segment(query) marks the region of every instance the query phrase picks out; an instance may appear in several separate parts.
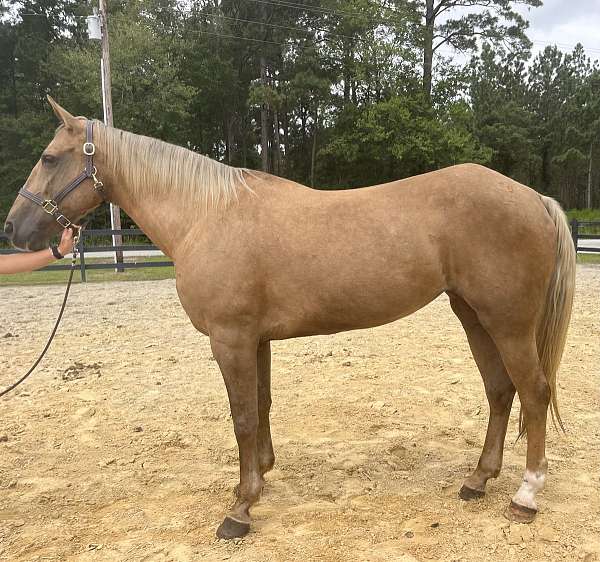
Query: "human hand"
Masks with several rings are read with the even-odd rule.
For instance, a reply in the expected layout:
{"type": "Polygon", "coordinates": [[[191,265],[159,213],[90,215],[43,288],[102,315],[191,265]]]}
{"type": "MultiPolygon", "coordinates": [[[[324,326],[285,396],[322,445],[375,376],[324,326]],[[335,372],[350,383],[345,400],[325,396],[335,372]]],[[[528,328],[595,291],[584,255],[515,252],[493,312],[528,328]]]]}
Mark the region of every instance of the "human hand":
{"type": "Polygon", "coordinates": [[[72,228],[65,228],[62,233],[60,242],[58,247],[60,254],[64,256],[72,252],[73,248],[74,233],[72,228]]]}

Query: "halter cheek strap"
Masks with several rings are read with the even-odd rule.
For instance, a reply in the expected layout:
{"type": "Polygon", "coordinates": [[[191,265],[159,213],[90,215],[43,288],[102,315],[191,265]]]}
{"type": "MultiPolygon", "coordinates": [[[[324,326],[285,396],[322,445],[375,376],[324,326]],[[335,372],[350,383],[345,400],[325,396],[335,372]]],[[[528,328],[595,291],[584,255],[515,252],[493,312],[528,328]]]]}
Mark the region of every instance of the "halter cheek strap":
{"type": "Polygon", "coordinates": [[[42,208],[47,213],[53,217],[64,229],[70,226],[74,223],[64,215],[60,210],[58,205],[63,199],[83,182],[90,177],[93,181],[93,189],[102,196],[103,188],[103,184],[96,176],[97,170],[93,163],[93,156],[95,153],[95,146],[93,142],[93,121],[87,119],[86,124],[86,141],[83,145],[83,152],[85,156],[85,168],[79,175],[51,199],[44,199],[40,196],[29,191],[23,186],[19,191],[19,195],[23,196],[42,208]]]}

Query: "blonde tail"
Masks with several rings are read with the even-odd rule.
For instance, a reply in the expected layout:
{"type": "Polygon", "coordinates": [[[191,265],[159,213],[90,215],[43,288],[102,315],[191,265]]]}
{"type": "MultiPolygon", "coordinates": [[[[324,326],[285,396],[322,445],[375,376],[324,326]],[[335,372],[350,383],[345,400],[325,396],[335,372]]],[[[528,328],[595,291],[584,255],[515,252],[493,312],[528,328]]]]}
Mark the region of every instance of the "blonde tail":
{"type": "Polygon", "coordinates": [[[567,332],[571,315],[575,285],[576,253],[566,217],[560,205],[554,200],[544,196],[540,196],[543,203],[548,213],[554,222],[557,232],[556,265],[548,290],[543,312],[538,327],[536,341],[541,367],[546,377],[551,393],[551,411],[553,420],[564,432],[564,426],[559,412],[557,392],[557,373],[565,345],[567,332]]]}

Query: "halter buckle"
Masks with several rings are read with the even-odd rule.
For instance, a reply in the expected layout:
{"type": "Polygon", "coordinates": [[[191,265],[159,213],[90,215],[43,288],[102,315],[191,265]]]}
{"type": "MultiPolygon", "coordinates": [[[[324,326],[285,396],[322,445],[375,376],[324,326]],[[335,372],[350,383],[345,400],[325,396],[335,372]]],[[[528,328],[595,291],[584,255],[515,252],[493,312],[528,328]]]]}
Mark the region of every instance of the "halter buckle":
{"type": "Polygon", "coordinates": [[[95,154],[95,146],[93,142],[85,142],[83,145],[83,153],[88,156],[91,156],[95,154]]]}
{"type": "Polygon", "coordinates": [[[72,225],[72,223],[68,218],[61,214],[59,214],[59,215],[55,217],[55,219],[63,228],[67,228],[72,225]]]}
{"type": "Polygon", "coordinates": [[[48,199],[44,200],[41,206],[45,212],[51,215],[55,213],[58,208],[58,206],[56,202],[52,200],[48,199]]]}

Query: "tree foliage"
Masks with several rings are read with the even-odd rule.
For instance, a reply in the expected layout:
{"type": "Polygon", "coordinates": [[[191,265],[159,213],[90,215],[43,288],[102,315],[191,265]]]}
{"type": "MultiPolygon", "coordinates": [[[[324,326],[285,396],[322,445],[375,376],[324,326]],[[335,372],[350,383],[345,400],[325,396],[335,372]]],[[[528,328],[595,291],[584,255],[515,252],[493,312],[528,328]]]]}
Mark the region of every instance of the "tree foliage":
{"type": "MultiPolygon", "coordinates": [[[[517,13],[514,5],[540,6],[541,0],[394,0],[299,0],[291,3],[262,0],[203,0],[183,3],[177,0],[114,0],[108,3],[115,126],[187,146],[231,165],[267,170],[309,185],[332,189],[380,183],[467,161],[481,162],[558,199],[569,207],[584,207],[588,202],[599,205],[600,71],[580,46],[566,53],[551,45],[531,59],[526,20],[517,13]],[[458,66],[447,54],[450,47],[473,55],[469,63],[458,66]],[[430,83],[426,77],[431,62],[430,83]]],[[[53,133],[55,121],[44,99],[49,92],[74,113],[102,118],[98,42],[87,39],[84,17],[91,12],[90,2],[76,0],[4,1],[0,13],[0,205],[2,216],[53,133]]]]}

